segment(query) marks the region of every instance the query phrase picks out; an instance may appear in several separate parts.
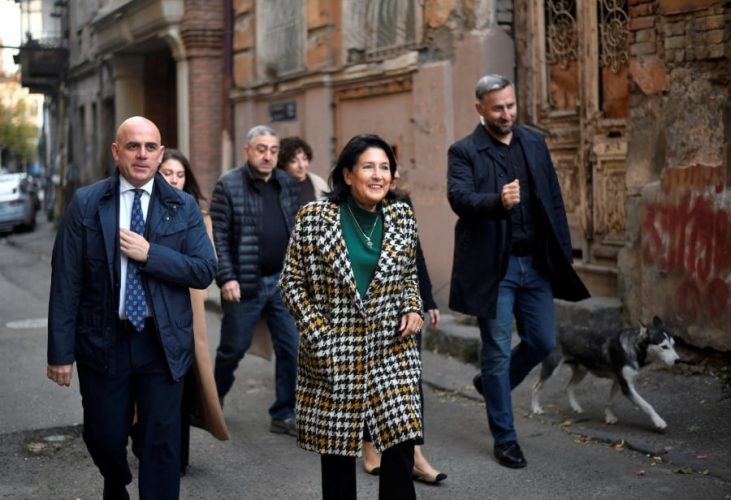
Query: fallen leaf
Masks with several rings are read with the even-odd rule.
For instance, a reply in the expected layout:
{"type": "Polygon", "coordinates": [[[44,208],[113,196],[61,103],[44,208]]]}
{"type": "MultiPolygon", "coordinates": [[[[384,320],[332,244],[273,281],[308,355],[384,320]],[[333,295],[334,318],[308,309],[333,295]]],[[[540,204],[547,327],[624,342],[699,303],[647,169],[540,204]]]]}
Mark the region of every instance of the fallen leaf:
{"type": "Polygon", "coordinates": [[[570,419],[566,419],[559,424],[559,427],[563,428],[568,427],[572,425],[572,421],[570,419]]]}
{"type": "Polygon", "coordinates": [[[692,468],[689,466],[685,466],[676,470],[675,472],[679,474],[692,474],[693,472],[692,468]]]}
{"type": "Polygon", "coordinates": [[[610,446],[613,448],[617,450],[621,451],[624,449],[625,445],[624,446],[624,441],[619,441],[621,442],[614,443],[610,446]]]}
{"type": "Polygon", "coordinates": [[[46,444],[38,442],[31,442],[27,444],[27,449],[32,453],[39,453],[46,449],[46,444]]]}
{"type": "Polygon", "coordinates": [[[636,475],[640,476],[644,476],[646,473],[647,472],[643,469],[639,469],[641,470],[636,471],[636,475]]]}

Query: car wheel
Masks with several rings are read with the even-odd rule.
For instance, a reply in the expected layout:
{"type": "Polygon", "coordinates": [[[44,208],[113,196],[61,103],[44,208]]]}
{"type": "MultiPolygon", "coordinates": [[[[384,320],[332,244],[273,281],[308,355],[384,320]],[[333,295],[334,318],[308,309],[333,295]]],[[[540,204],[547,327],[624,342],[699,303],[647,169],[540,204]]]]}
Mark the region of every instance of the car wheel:
{"type": "Polygon", "coordinates": [[[36,218],[37,213],[35,209],[36,208],[33,208],[30,219],[26,222],[20,226],[20,230],[30,232],[35,230],[36,226],[36,218]]]}

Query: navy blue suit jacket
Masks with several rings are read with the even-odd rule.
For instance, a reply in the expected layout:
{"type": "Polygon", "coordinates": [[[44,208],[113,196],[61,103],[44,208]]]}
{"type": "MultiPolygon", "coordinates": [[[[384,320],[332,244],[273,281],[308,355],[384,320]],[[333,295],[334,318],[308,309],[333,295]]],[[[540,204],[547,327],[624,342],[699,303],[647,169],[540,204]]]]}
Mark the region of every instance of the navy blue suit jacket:
{"type": "MultiPolygon", "coordinates": [[[[48,334],[48,364],[61,365],[77,362],[97,371],[115,373],[114,349],[118,334],[118,313],[120,286],[119,213],[119,172],[112,176],[76,191],[57,234],[53,252],[48,334]]],[[[206,289],[214,278],[216,270],[215,254],[205,228],[200,209],[190,195],[170,186],[161,175],[156,175],[146,221],[145,237],[150,244],[148,261],[141,267],[142,278],[151,311],[170,372],[174,380],[180,379],[191,365],[194,351],[192,314],[189,288],[206,289]]]]}
{"type": "MultiPolygon", "coordinates": [[[[450,206],[459,217],[455,229],[455,242],[449,304],[450,309],[479,317],[495,318],[499,282],[506,272],[511,240],[509,211],[504,210],[500,195],[503,185],[513,181],[500,165],[498,152],[484,127],[480,123],[470,135],[449,147],[447,189],[450,206]]],[[[590,296],[572,267],[572,249],[568,224],[560,188],[547,146],[541,136],[517,125],[514,130],[514,136],[522,145],[532,181],[532,193],[534,198],[538,249],[535,254],[535,266],[551,280],[555,297],[570,300],[579,300],[590,296]]]]}

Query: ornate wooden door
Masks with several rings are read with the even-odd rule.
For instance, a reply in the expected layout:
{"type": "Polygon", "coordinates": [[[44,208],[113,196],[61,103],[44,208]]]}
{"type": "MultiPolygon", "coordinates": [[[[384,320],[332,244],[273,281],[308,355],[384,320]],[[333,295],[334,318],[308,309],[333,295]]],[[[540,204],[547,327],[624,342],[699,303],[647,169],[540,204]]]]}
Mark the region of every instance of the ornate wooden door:
{"type": "Polygon", "coordinates": [[[544,131],[560,180],[568,214],[575,254],[575,265],[595,295],[617,296],[617,256],[624,243],[625,163],[627,147],[626,126],[629,105],[627,4],[625,0],[516,0],[516,40],[519,58],[518,77],[521,117],[524,122],[535,125],[544,131]]]}

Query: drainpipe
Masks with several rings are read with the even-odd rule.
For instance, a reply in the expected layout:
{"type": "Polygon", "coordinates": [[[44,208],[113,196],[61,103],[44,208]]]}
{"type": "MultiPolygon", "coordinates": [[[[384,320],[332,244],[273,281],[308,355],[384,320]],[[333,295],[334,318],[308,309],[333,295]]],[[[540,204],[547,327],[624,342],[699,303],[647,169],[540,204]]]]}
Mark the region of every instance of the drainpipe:
{"type": "Polygon", "coordinates": [[[222,141],[221,172],[228,170],[233,164],[234,159],[233,148],[234,143],[233,118],[233,105],[230,98],[230,92],[232,88],[233,74],[233,33],[234,29],[233,0],[224,0],[224,16],[223,67],[222,106],[222,141]]]}

